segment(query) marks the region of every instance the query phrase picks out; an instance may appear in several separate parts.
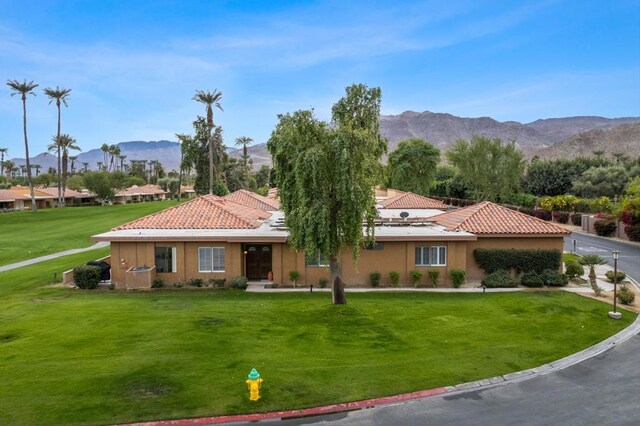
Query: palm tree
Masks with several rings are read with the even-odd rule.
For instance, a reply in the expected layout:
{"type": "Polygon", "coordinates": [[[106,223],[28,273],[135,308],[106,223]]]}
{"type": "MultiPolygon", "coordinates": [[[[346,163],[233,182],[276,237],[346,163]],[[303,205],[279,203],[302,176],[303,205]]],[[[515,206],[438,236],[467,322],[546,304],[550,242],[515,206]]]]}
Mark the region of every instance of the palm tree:
{"type": "Polygon", "coordinates": [[[78,157],[77,155],[75,156],[69,156],[69,160],[71,163],[71,174],[72,176],[75,172],[75,163],[78,159],[78,157]]]}
{"type": "Polygon", "coordinates": [[[105,143],[103,143],[101,147],[101,151],[103,151],[103,160],[104,160],[102,164],[104,164],[106,169],[107,161],[107,154],[109,151],[109,145],[105,143]]]}
{"type": "Polygon", "coordinates": [[[102,171],[102,168],[103,162],[97,162],[98,170],[98,171],[102,171]]]}
{"type": "Polygon", "coordinates": [[[4,159],[5,155],[8,151],[8,148],[4,147],[5,148],[0,148],[0,176],[4,175],[4,159]]]}
{"type": "Polygon", "coordinates": [[[89,162],[82,162],[84,172],[87,172],[88,170],[89,162]]]}
{"type": "Polygon", "coordinates": [[[25,147],[25,153],[27,169],[27,177],[30,193],[33,211],[37,213],[37,208],[31,175],[29,153],[28,145],[27,126],[26,103],[26,99],[28,94],[35,96],[34,89],[39,86],[32,81],[28,82],[25,79],[22,83],[16,80],[8,80],[6,84],[8,85],[13,92],[11,97],[19,93],[23,104],[23,127],[25,147]]]}
{"type": "MultiPolygon", "coordinates": [[[[50,98],[49,104],[55,100],[58,114],[57,127],[56,140],[60,139],[61,125],[61,104],[64,104],[65,107],[68,106],[67,99],[70,95],[71,89],[61,88],[56,85],[56,89],[46,88],[44,90],[45,95],[50,98]]],[[[58,192],[58,206],[63,204],[61,181],[59,177],[57,186],[58,192]]],[[[61,174],[61,154],[59,146],[57,152],[57,162],[58,178],[61,174]]]]}
{"type": "Polygon", "coordinates": [[[605,151],[603,150],[595,150],[591,152],[599,159],[604,155],[605,151]]]}
{"type": "Polygon", "coordinates": [[[41,165],[37,164],[32,164],[34,165],[30,166],[36,170],[36,176],[40,175],[39,174],[39,170],[41,169],[41,165]]]}
{"type": "Polygon", "coordinates": [[[589,276],[591,287],[597,296],[601,294],[602,290],[597,284],[596,280],[595,265],[602,265],[607,263],[606,260],[599,256],[594,254],[588,254],[583,256],[579,259],[579,263],[590,268],[589,276]]]}
{"type": "Polygon", "coordinates": [[[197,90],[196,93],[192,99],[206,105],[207,119],[207,125],[208,131],[207,140],[209,147],[210,178],[209,190],[209,194],[213,195],[214,182],[217,177],[214,158],[214,150],[212,138],[212,130],[214,126],[213,117],[213,111],[212,106],[218,107],[221,111],[223,110],[219,102],[223,94],[216,89],[213,92],[197,90]]]}
{"type": "Polygon", "coordinates": [[[62,134],[58,140],[48,146],[50,151],[54,149],[59,146],[62,154],[62,187],[63,201],[61,205],[64,206],[65,203],[64,198],[64,194],[66,190],[66,184],[68,167],[69,151],[70,149],[81,151],[81,148],[76,144],[76,140],[67,134],[62,134]]]}
{"type": "MultiPolygon", "coordinates": [[[[109,170],[110,172],[114,165],[114,161],[117,156],[121,154],[120,146],[116,145],[110,145],[109,147],[108,154],[110,155],[109,170]]],[[[117,162],[116,165],[117,167],[117,162]]]]}
{"type": "Polygon", "coordinates": [[[11,179],[11,172],[12,172],[15,165],[12,161],[8,160],[7,160],[3,162],[4,168],[4,170],[8,179],[11,179]]]}
{"type": "Polygon", "coordinates": [[[245,186],[249,181],[248,177],[249,171],[247,166],[248,164],[248,157],[247,146],[253,142],[253,138],[244,136],[236,138],[235,143],[236,146],[243,146],[243,156],[242,156],[244,168],[245,176],[245,186]]]}
{"type": "Polygon", "coordinates": [[[184,134],[176,134],[176,136],[180,142],[181,154],[181,158],[179,168],[179,173],[178,196],[178,201],[181,198],[183,169],[184,158],[185,144],[191,143],[192,139],[191,136],[184,134]]]}
{"type": "Polygon", "coordinates": [[[118,157],[120,161],[120,171],[123,172],[124,172],[124,160],[125,160],[127,156],[125,155],[118,155],[118,157]]]}

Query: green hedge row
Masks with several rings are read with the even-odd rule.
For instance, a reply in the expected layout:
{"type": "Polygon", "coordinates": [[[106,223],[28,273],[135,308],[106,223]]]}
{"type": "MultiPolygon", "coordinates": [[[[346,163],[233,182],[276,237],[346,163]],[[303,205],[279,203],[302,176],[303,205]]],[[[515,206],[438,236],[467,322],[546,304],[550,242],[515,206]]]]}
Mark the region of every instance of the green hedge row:
{"type": "Polygon", "coordinates": [[[562,253],[558,250],[528,249],[485,249],[479,248],[474,250],[474,258],[479,267],[489,274],[499,270],[513,270],[518,273],[533,271],[540,274],[546,269],[559,270],[562,259],[562,253]]]}

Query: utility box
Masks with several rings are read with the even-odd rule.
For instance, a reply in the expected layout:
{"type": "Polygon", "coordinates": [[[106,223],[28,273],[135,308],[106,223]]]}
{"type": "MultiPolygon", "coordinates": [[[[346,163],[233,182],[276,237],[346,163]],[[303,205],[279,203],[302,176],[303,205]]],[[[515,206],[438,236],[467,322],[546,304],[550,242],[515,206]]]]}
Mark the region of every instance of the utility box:
{"type": "Polygon", "coordinates": [[[150,289],[154,280],[156,279],[156,270],[155,266],[135,266],[128,269],[125,273],[125,285],[127,289],[150,289]]]}

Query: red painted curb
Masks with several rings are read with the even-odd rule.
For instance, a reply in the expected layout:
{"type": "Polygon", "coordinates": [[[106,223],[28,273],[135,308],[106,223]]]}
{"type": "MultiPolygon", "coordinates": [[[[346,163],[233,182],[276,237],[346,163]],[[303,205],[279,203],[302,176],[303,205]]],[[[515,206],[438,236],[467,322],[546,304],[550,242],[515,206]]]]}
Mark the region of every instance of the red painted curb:
{"type": "Polygon", "coordinates": [[[263,413],[245,414],[186,419],[168,420],[123,424],[120,426],[194,426],[208,424],[216,424],[232,422],[242,422],[257,421],[267,419],[304,417],[338,412],[349,411],[372,407],[377,405],[386,404],[439,395],[448,392],[444,387],[390,396],[324,406],[295,410],[282,411],[263,413]]]}

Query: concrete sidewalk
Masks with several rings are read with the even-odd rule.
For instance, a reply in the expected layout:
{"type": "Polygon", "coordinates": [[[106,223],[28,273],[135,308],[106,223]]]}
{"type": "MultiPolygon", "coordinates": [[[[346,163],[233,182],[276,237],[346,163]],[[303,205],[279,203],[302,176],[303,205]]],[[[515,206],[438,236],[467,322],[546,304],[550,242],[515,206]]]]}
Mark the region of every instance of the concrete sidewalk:
{"type": "Polygon", "coordinates": [[[100,242],[91,246],[83,248],[75,249],[68,250],[27,260],[6,265],[0,267],[0,272],[4,272],[10,270],[38,263],[57,258],[69,255],[88,251],[109,246],[109,242],[100,242]]]}

